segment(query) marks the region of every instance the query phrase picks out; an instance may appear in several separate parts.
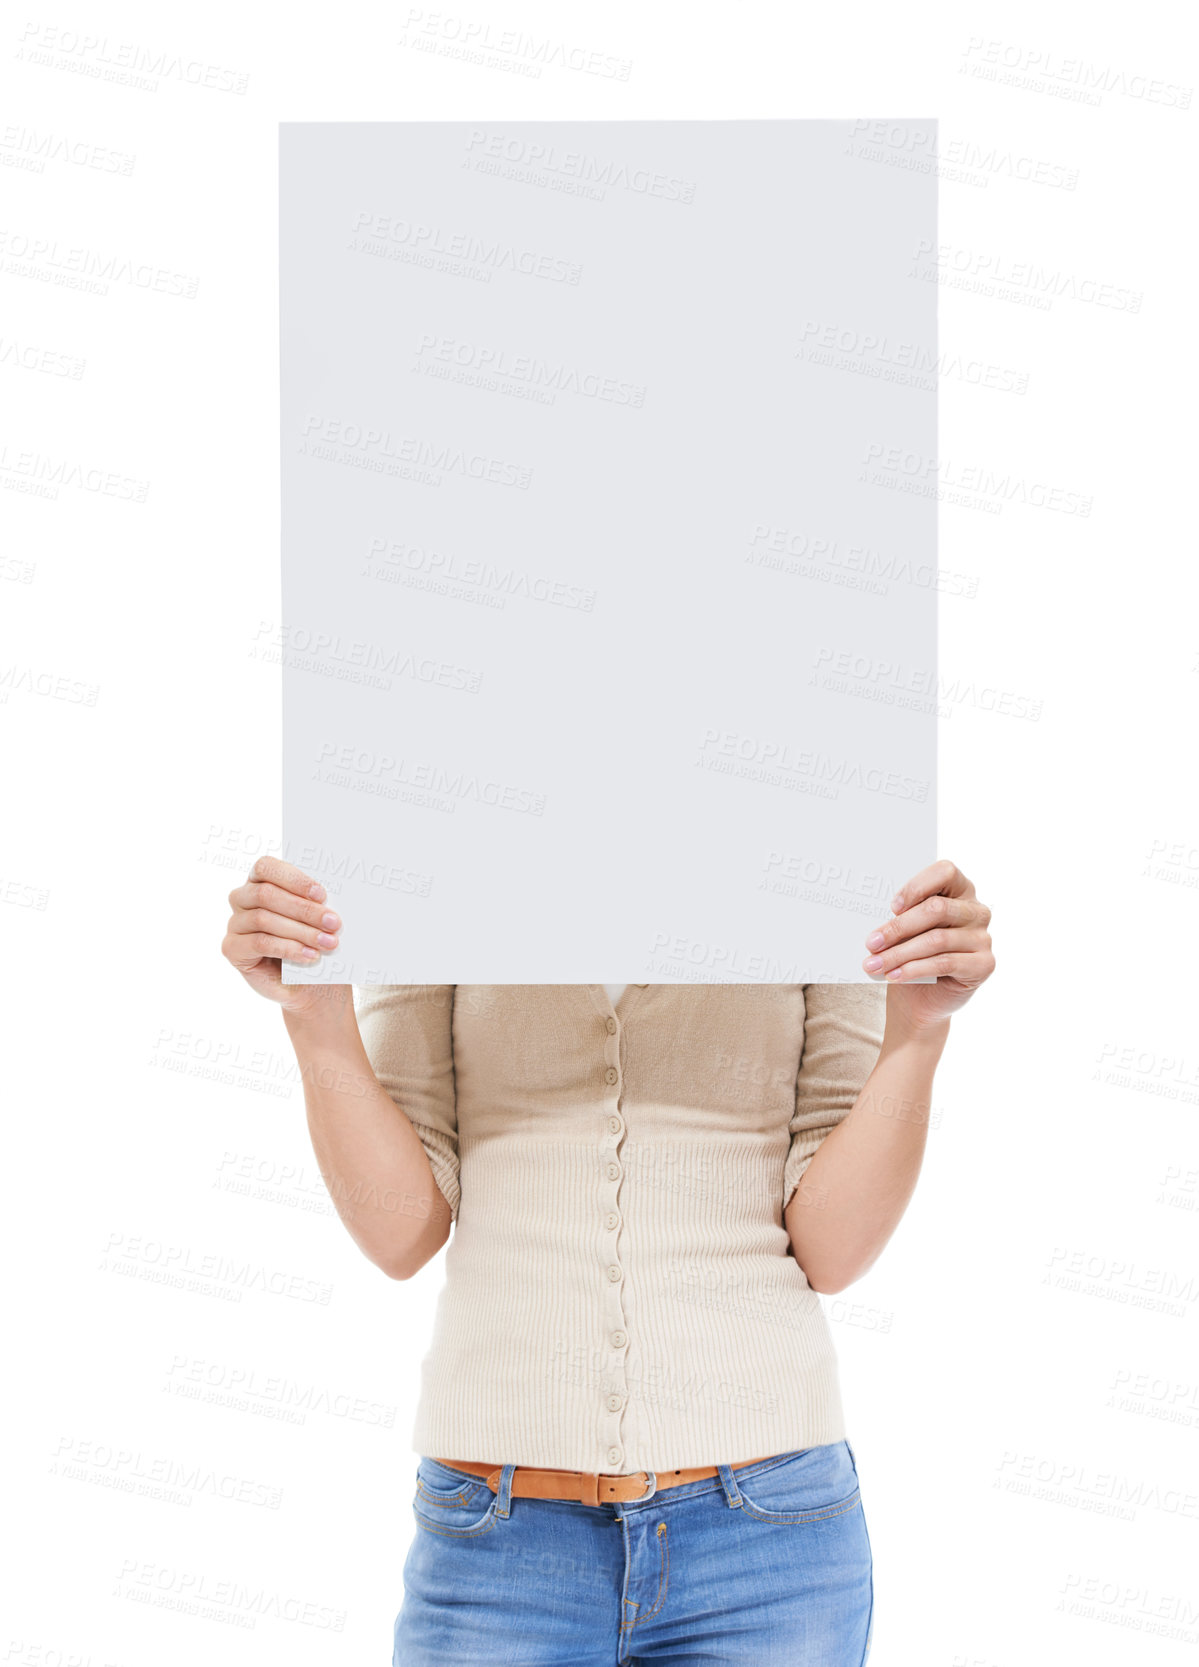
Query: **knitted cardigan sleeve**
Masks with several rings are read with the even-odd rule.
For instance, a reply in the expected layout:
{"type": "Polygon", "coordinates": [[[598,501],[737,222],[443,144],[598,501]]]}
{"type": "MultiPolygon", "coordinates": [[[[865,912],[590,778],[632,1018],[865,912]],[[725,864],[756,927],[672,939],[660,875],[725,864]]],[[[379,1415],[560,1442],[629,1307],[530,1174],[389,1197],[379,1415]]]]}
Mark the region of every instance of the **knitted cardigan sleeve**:
{"type": "Polygon", "coordinates": [[[458,1139],[452,1032],[455,985],[355,986],[355,1010],[364,1047],[380,1084],[411,1122],[426,1152],[436,1183],[450,1208],[452,1220],[456,1223],[460,1199],[458,1139]]]}
{"type": "Polygon", "coordinates": [[[884,1032],[887,988],[882,982],[865,984],[811,984],[803,986],[805,1009],[803,1049],[797,1074],[794,1110],[790,1120],[791,1143],[784,1170],[784,1211],[825,1137],[847,1116],[876,1063],[884,1032]]]}

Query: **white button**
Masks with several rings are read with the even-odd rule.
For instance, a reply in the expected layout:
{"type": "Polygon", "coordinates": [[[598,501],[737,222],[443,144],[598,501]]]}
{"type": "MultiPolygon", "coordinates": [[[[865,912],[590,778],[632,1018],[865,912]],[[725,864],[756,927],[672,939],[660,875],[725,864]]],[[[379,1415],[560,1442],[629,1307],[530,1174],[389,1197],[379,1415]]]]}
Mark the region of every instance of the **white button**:
{"type": "Polygon", "coordinates": [[[605,1080],[608,1084],[613,1085],[618,1081],[619,1074],[616,1068],[609,1066],[605,1072],[605,1080]]]}
{"type": "Polygon", "coordinates": [[[608,1451],[608,1460],[613,1466],[619,1462],[621,1454],[621,1450],[617,1447],[613,1446],[608,1451]]]}
{"type": "Polygon", "coordinates": [[[609,1410],[619,1410],[622,1404],[621,1397],[616,1394],[612,1394],[608,1397],[607,1404],[609,1410]]]}
{"type": "Polygon", "coordinates": [[[616,1116],[611,1116],[608,1121],[609,1130],[614,1133],[619,1133],[622,1127],[621,1119],[616,1116]]]}
{"type": "Polygon", "coordinates": [[[615,1212],[609,1212],[605,1218],[605,1225],[610,1229],[615,1229],[619,1224],[619,1215],[615,1212]]]}
{"type": "Polygon", "coordinates": [[[608,1017],[606,1021],[606,1027],[609,1034],[614,1034],[618,1027],[616,1018],[608,1017]]]}
{"type": "Polygon", "coordinates": [[[611,1180],[618,1179],[621,1173],[619,1164],[615,1163],[609,1163],[606,1168],[606,1176],[611,1180]]]}
{"type": "Polygon", "coordinates": [[[617,1282],[621,1277],[621,1271],[618,1265],[610,1265],[607,1271],[610,1282],[617,1282]]]}
{"type": "Polygon", "coordinates": [[[612,1334],[612,1345],[617,1348],[623,1347],[626,1341],[626,1334],[622,1331],[617,1331],[612,1334]]]}

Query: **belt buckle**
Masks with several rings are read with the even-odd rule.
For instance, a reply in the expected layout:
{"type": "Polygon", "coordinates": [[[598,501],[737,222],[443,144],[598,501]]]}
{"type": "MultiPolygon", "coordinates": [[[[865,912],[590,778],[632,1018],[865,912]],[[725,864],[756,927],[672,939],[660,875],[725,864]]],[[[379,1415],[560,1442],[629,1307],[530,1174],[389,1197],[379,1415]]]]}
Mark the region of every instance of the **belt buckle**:
{"type": "Polygon", "coordinates": [[[614,1473],[608,1473],[614,1480],[625,1481],[638,1477],[642,1478],[643,1490],[640,1495],[634,1496],[634,1500],[624,1502],[636,1502],[645,1498],[649,1497],[651,1491],[650,1486],[650,1477],[648,1471],[642,1471],[621,1475],[614,1473]]]}

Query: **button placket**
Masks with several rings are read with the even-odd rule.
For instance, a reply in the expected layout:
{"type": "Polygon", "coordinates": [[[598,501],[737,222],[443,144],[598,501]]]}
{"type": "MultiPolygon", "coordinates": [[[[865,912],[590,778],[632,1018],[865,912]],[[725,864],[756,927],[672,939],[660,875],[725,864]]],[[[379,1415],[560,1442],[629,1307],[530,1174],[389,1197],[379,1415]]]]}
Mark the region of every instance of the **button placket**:
{"type": "Polygon", "coordinates": [[[619,1021],[608,1014],[604,1024],[605,1031],[600,1112],[601,1118],[598,1131],[602,1220],[604,1228],[605,1264],[600,1270],[601,1329],[608,1344],[604,1370],[596,1386],[598,1446],[603,1469],[621,1470],[624,1450],[621,1422],[628,1395],[626,1364],[627,1329],[623,1301],[624,1270],[621,1262],[619,1236],[622,1223],[619,1191],[624,1172],[618,1148],[626,1126],[621,1111],[623,1082],[620,1055],[621,1034],[619,1021]]]}

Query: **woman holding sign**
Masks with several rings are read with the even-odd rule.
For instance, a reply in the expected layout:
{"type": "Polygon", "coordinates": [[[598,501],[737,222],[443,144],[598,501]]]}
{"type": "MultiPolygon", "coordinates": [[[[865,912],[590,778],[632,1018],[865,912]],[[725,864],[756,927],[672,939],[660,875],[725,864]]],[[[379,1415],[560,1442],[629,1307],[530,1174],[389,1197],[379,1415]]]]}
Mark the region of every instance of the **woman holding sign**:
{"type": "Polygon", "coordinates": [[[832,1337],[818,1294],[841,1293],[873,1267],[903,1215],[919,1175],[935,1072],[954,1015],[994,970],[988,910],[955,864],[939,861],[907,882],[865,944],[862,985],[409,985],[364,987],[282,984],[281,960],[309,963],[337,945],[341,923],[318,883],[282,860],[261,858],[237,890],[223,952],[254,989],[279,1004],[302,1071],[312,1145],[334,1204],[360,1250],[391,1278],[410,1279],[448,1242],[446,1268],[415,1426],[414,1527],[394,1639],[395,1667],[506,1662],[591,1664],[705,1661],[862,1667],[872,1632],[872,1562],[854,1452],[847,1438],[832,1337]]]}

